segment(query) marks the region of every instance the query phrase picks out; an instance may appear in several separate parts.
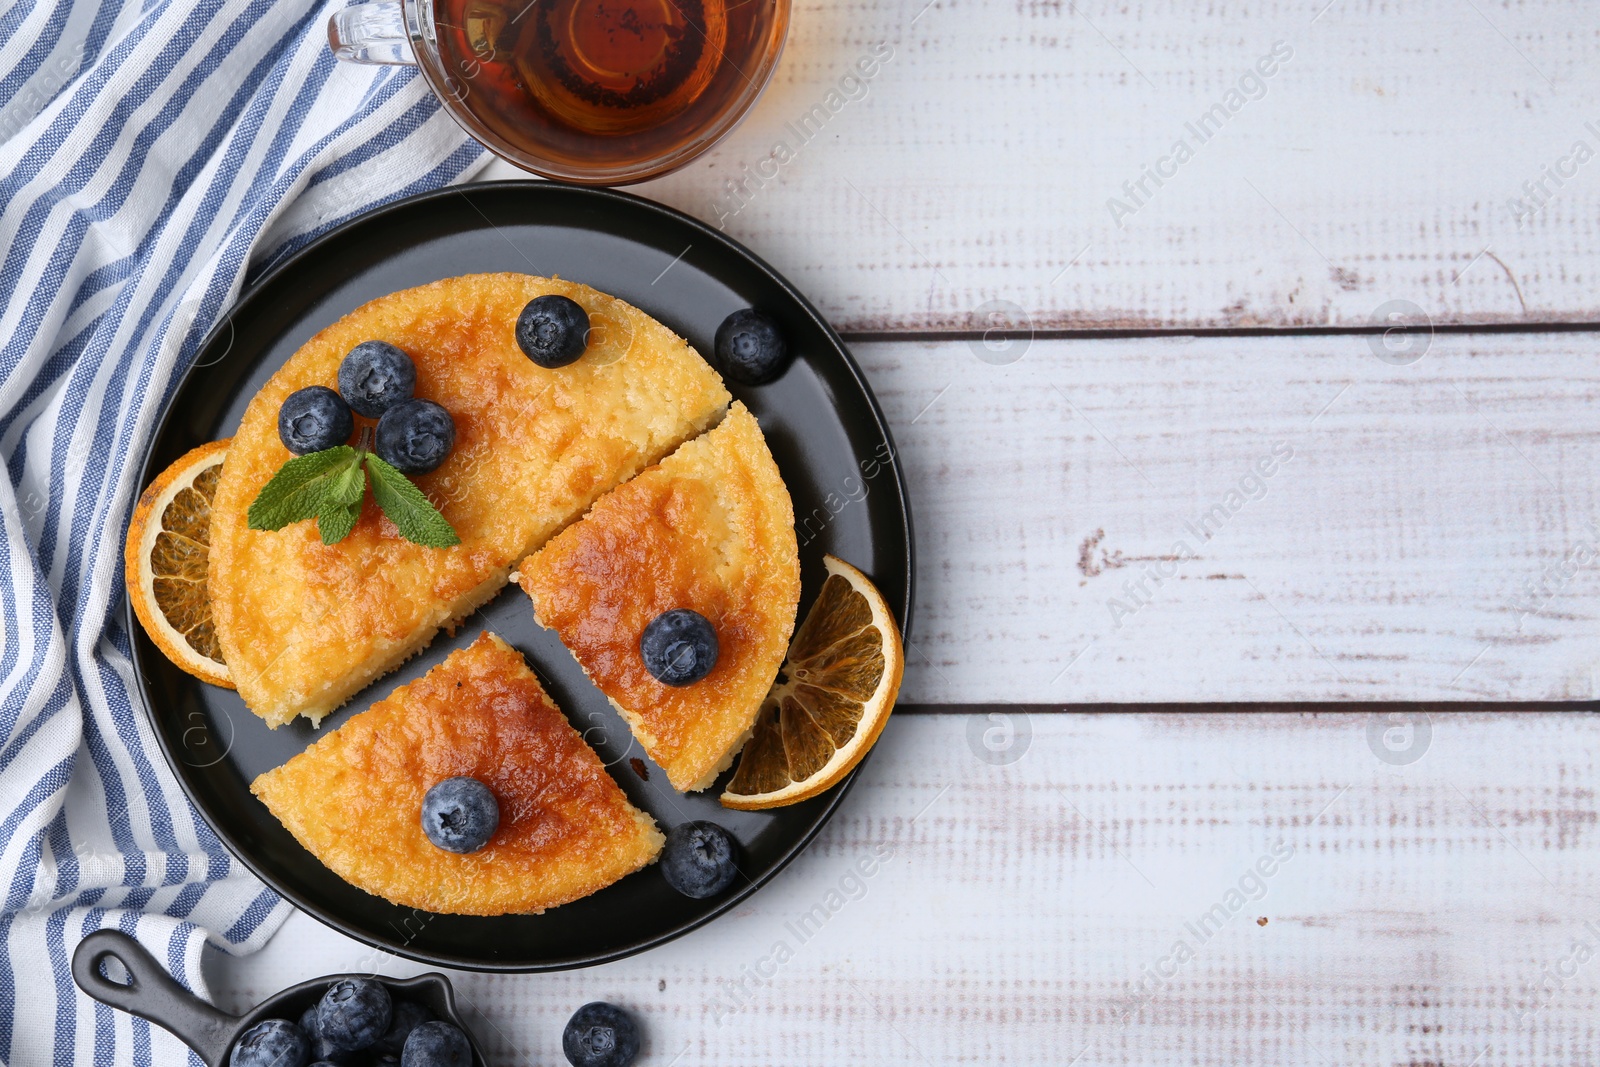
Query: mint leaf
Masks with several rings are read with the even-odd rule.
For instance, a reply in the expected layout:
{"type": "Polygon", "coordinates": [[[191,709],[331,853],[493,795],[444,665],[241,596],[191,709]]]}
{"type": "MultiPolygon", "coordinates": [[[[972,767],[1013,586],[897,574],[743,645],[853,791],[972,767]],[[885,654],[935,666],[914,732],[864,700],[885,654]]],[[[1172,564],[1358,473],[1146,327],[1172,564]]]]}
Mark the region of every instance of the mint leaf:
{"type": "Polygon", "coordinates": [[[328,493],[328,499],[332,502],[345,506],[361,504],[366,486],[366,474],[360,463],[354,463],[333,476],[328,493]]]}
{"type": "Polygon", "coordinates": [[[365,463],[372,476],[373,495],[378,505],[408,540],[427,547],[443,548],[461,544],[460,540],[453,528],[415,484],[400,471],[374,454],[365,455],[365,463]]]}
{"type": "Polygon", "coordinates": [[[343,504],[329,501],[317,514],[318,529],[322,542],[326,545],[331,545],[341,541],[350,534],[359,519],[361,512],[361,503],[343,504]]]}
{"type": "Polygon", "coordinates": [[[248,528],[259,530],[276,530],[317,515],[328,501],[335,482],[343,472],[355,466],[359,458],[357,451],[345,444],[333,448],[297,457],[287,461],[260,491],[247,512],[248,528]]]}
{"type": "Polygon", "coordinates": [[[353,529],[361,514],[367,478],[365,470],[358,461],[333,476],[317,516],[319,534],[324,544],[329,545],[342,541],[353,529]]]}

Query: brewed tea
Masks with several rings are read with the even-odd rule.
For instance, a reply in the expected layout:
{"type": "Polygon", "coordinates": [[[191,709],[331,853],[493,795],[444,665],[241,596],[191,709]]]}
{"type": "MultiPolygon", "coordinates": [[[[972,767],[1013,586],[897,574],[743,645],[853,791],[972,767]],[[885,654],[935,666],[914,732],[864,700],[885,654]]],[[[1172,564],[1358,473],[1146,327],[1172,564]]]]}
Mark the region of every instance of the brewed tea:
{"type": "Polygon", "coordinates": [[[539,157],[576,166],[624,166],[672,152],[701,138],[729,109],[742,106],[759,88],[747,73],[763,70],[769,54],[781,46],[787,5],[768,0],[434,0],[439,57],[450,78],[449,90],[477,119],[510,146],[539,157]]]}

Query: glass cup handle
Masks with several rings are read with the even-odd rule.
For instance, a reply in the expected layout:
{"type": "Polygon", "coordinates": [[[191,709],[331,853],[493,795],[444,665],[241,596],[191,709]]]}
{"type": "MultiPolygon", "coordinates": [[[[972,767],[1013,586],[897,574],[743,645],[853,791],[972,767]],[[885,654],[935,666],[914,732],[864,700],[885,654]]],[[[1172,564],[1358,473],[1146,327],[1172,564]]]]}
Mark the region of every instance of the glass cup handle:
{"type": "Polygon", "coordinates": [[[403,4],[397,0],[379,0],[349,6],[331,15],[328,25],[329,45],[337,59],[367,65],[417,65],[407,26],[403,4]]]}

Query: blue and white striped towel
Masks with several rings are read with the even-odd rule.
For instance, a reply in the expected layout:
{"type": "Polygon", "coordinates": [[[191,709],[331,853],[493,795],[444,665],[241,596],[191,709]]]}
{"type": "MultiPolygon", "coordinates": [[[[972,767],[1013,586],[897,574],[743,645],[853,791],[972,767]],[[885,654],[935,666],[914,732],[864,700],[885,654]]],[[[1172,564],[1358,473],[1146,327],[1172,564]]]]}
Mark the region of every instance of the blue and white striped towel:
{"type": "Polygon", "coordinates": [[[234,954],[258,949],[284,919],[289,908],[232,859],[176,787],[130,688],[129,639],[119,620],[122,589],[121,542],[138,487],[135,468],[161,409],[207,330],[235,298],[247,274],[373,204],[462,179],[484,162],[483,151],[442,114],[414,70],[335,64],[326,45],[325,22],[342,0],[312,5],[284,0],[0,0],[0,448],[9,476],[0,480],[0,1022],[0,1059],[10,1065],[199,1063],[164,1031],[85,999],[70,979],[68,960],[81,936],[103,926],[134,933],[188,987],[204,992],[199,958],[205,941],[234,954]]]}

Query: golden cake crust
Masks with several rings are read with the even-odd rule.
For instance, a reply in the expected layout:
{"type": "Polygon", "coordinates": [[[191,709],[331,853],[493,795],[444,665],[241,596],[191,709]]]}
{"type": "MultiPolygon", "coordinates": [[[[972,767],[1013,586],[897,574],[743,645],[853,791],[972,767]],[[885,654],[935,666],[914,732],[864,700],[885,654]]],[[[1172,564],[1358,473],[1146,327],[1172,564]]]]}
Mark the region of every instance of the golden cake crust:
{"type": "Polygon", "coordinates": [[[241,698],[273,727],[304,713],[315,721],[427,644],[438,630],[476,609],[506,583],[510,566],[584,512],[591,502],[715,421],[730,399],[715,371],[681,338],[631,305],[575,283],[516,274],[487,274],[448,279],[374,300],[314,336],[275,374],[252,401],[230,448],[214,502],[209,587],[218,639],[241,698]],[[336,388],[339,362],[356,343],[382,339],[405,349],[418,367],[416,395],[440,402],[456,420],[456,445],[442,467],[416,481],[454,526],[463,544],[446,550],[418,546],[404,539],[369,498],[355,531],[342,542],[325,547],[310,520],[276,531],[249,531],[245,513],[259,491],[290,456],[277,437],[277,411],[289,393],[314,383],[336,388]],[[534,365],[515,344],[514,323],[528,300],[547,293],[569,296],[589,310],[594,328],[589,351],[568,367],[551,370],[534,365]]]}
{"type": "Polygon", "coordinates": [[[533,913],[581,898],[654,861],[665,841],[650,816],[632,806],[594,753],[551,702],[519,653],[487,631],[470,647],[456,651],[418,681],[403,686],[284,765],[257,778],[251,789],[305,848],[346,881],[397,904],[438,913],[480,915],[533,913]],[[434,847],[421,828],[420,811],[426,790],[447,777],[472,775],[490,786],[500,804],[500,824],[488,845],[473,854],[457,854],[434,847]]]}
{"type": "Polygon", "coordinates": [[[800,581],[792,502],[755,418],[738,402],[719,426],[600,499],[585,517],[520,565],[520,583],[533,599],[538,622],[554,631],[627,720],[642,744],[679,791],[706,788],[736,755],[783,660],[795,620],[800,581]],[[719,642],[718,662],[707,678],[686,687],[664,686],[646,671],[639,652],[639,636],[652,618],[674,608],[692,608],[714,622],[719,642]]]}

